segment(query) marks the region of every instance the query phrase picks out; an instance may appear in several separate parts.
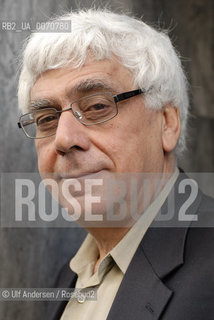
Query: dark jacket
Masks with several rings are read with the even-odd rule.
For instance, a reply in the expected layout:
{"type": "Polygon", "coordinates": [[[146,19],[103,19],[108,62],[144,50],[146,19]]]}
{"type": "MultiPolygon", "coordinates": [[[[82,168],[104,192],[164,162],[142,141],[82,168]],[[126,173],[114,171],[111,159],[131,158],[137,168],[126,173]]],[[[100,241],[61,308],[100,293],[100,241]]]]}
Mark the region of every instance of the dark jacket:
{"type": "MultiPolygon", "coordinates": [[[[173,206],[169,206],[169,200],[165,202],[161,209],[162,213],[170,209],[173,213],[173,217],[170,221],[154,223],[148,230],[140,244],[125,274],[107,318],[107,320],[207,320],[214,320],[214,203],[214,199],[205,196],[200,190],[192,203],[188,206],[188,200],[190,196],[191,190],[184,193],[178,191],[179,183],[186,177],[180,176],[175,184],[173,206]],[[188,207],[187,214],[193,214],[198,216],[198,221],[192,222],[186,222],[182,224],[176,222],[184,204],[188,207]]],[[[75,287],[77,276],[70,269],[67,263],[63,268],[58,278],[57,286],[62,288],[75,287]]],[[[68,301],[49,302],[48,320],[59,320],[68,301]]]]}

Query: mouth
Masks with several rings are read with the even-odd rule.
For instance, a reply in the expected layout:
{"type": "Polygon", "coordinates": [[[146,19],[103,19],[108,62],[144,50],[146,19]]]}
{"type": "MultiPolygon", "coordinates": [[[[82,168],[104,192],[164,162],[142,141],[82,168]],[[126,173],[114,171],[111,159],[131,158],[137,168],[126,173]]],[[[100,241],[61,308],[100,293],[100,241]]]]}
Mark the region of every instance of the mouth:
{"type": "Polygon", "coordinates": [[[66,174],[61,173],[59,174],[59,178],[64,180],[65,179],[88,179],[92,178],[95,179],[102,178],[105,174],[106,170],[104,169],[100,169],[102,170],[92,170],[84,172],[78,172],[73,174],[65,173],[66,174]]]}
{"type": "Polygon", "coordinates": [[[74,198],[83,199],[80,201],[85,201],[87,195],[94,196],[100,196],[100,193],[103,193],[105,182],[104,183],[107,170],[101,169],[103,170],[95,171],[87,171],[74,173],[70,174],[69,173],[63,174],[61,172],[57,182],[59,189],[61,195],[61,192],[63,196],[69,203],[68,199],[72,196],[74,198]]]}

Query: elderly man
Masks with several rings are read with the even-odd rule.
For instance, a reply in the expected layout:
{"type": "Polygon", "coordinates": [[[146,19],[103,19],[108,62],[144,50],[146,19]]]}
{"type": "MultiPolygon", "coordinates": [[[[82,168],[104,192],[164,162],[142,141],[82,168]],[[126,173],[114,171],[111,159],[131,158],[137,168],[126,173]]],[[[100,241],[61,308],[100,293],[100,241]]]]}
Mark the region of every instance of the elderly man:
{"type": "Polygon", "coordinates": [[[210,320],[214,318],[214,235],[211,228],[200,228],[205,215],[208,225],[212,216],[213,200],[205,196],[190,183],[187,195],[184,181],[190,181],[185,177],[180,177],[175,160],[185,147],[186,122],[188,113],[187,83],[178,57],[167,35],[136,19],[102,10],[90,10],[66,14],[57,20],[72,23],[72,33],[34,33],[25,48],[22,69],[19,82],[19,105],[23,112],[19,124],[29,138],[34,138],[38,155],[38,167],[43,180],[50,176],[58,188],[59,202],[89,233],[78,252],[62,270],[57,281],[58,287],[91,288],[97,289],[97,299],[93,301],[76,299],[51,303],[47,319],[70,319],[117,320],[121,319],[210,320]],[[88,195],[93,189],[94,204],[90,202],[88,195]],[[134,192],[128,184],[136,181],[134,192]],[[81,210],[74,210],[74,205],[77,201],[81,210]],[[113,200],[118,196],[119,200],[115,206],[113,200]],[[192,200],[186,205],[191,194],[192,200]],[[108,198],[109,190],[113,194],[108,198]],[[186,222],[180,225],[182,218],[186,222]],[[121,192],[122,185],[126,190],[121,192]]]}

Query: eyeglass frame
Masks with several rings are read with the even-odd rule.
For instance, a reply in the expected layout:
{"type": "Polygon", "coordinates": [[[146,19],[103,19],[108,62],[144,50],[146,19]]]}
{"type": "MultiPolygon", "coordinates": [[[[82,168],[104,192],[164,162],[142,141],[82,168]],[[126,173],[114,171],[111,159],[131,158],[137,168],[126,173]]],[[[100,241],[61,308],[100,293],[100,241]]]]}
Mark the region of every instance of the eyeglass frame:
{"type": "MultiPolygon", "coordinates": [[[[141,94],[143,94],[147,91],[144,89],[135,89],[135,90],[124,92],[114,96],[113,97],[115,103],[116,109],[116,114],[110,118],[102,121],[89,124],[84,124],[86,123],[81,122],[81,120],[74,112],[72,108],[72,105],[82,99],[91,97],[92,95],[86,96],[79,99],[71,103],[69,108],[62,110],[58,110],[55,108],[50,108],[56,110],[56,113],[59,114],[66,111],[72,111],[73,114],[76,119],[82,124],[86,126],[94,125],[106,122],[112,119],[117,116],[118,112],[118,108],[117,103],[125,100],[138,95],[141,94]]],[[[17,124],[19,129],[20,128],[21,128],[26,136],[31,139],[40,139],[47,138],[56,134],[56,132],[47,136],[43,137],[32,137],[25,131],[24,126],[22,123],[22,117],[32,113],[33,112],[29,112],[24,114],[23,114],[19,117],[19,121],[17,124]]],[[[109,92],[108,93],[109,94],[112,92],[109,92]]],[[[108,92],[104,92],[105,93],[107,93],[108,92]]]]}

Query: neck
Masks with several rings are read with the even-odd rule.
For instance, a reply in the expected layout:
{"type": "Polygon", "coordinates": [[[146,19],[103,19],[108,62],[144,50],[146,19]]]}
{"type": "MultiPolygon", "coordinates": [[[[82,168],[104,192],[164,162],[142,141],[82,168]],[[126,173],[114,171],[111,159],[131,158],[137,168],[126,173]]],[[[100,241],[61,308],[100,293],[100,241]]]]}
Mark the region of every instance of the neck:
{"type": "Polygon", "coordinates": [[[94,274],[98,269],[99,265],[101,261],[105,256],[108,253],[116,246],[129,230],[130,228],[131,227],[127,228],[93,228],[87,229],[94,238],[96,242],[99,251],[99,255],[97,260],[94,266],[94,274]]]}
{"type": "Polygon", "coordinates": [[[87,229],[89,233],[93,236],[97,244],[99,251],[99,258],[100,260],[115,247],[130,229],[132,227],[116,228],[112,227],[114,228],[89,228],[87,229]]]}
{"type": "MultiPolygon", "coordinates": [[[[98,227],[94,228],[86,227],[87,231],[93,236],[97,244],[99,251],[99,255],[98,260],[95,266],[95,271],[97,270],[99,263],[105,255],[111,251],[120,241],[126,234],[131,228],[132,226],[136,221],[137,220],[128,219],[124,225],[123,227],[98,227]]],[[[176,163],[174,155],[170,154],[164,159],[166,160],[163,164],[162,170],[161,170],[163,174],[171,174],[173,173],[175,169],[176,163]]],[[[164,185],[160,186],[160,191],[164,185]]],[[[153,197],[151,197],[151,201],[154,201],[153,197]]]]}

